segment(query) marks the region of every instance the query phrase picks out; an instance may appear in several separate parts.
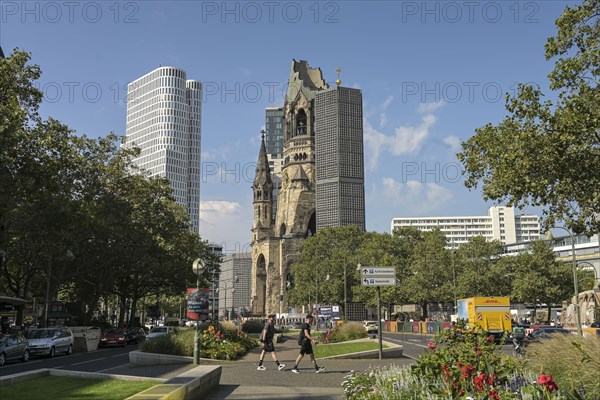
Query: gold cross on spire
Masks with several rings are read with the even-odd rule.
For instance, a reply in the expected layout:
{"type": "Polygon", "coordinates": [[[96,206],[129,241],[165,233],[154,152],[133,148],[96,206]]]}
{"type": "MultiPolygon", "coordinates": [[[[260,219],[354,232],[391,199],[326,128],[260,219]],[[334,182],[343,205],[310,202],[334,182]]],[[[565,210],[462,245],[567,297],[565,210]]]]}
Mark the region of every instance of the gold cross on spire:
{"type": "Polygon", "coordinates": [[[340,86],[342,82],[340,78],[341,68],[338,66],[336,70],[338,77],[336,81],[336,85],[340,86]]]}

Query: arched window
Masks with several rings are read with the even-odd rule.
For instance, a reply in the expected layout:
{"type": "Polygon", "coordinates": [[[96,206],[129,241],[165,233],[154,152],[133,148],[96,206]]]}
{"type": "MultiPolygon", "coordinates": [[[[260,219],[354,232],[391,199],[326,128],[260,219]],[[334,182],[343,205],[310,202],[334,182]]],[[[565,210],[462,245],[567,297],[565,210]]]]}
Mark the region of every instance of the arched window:
{"type": "Polygon", "coordinates": [[[302,108],[297,112],[296,117],[296,136],[306,135],[307,133],[307,117],[305,112],[302,108]]]}
{"type": "Polygon", "coordinates": [[[282,223],[280,226],[279,235],[281,237],[283,237],[286,233],[286,225],[282,223]]]}
{"type": "Polygon", "coordinates": [[[308,237],[309,236],[313,236],[316,232],[316,216],[314,212],[313,212],[309,221],[306,233],[308,237]]]}

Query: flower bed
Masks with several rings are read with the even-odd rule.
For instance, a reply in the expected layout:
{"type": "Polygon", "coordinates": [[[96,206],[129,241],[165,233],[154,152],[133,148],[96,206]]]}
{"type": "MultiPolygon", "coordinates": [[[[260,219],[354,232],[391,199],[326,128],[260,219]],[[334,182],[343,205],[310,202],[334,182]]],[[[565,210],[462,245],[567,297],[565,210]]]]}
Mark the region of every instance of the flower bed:
{"type": "MultiPolygon", "coordinates": [[[[200,346],[200,357],[222,360],[234,360],[239,358],[252,348],[258,345],[258,341],[249,337],[231,323],[216,323],[208,326],[201,331],[200,346]]],[[[191,329],[181,330],[173,334],[161,336],[145,342],[142,346],[142,351],[163,354],[187,356],[193,356],[195,331],[191,329]]]]}
{"type": "Polygon", "coordinates": [[[494,343],[493,339],[481,331],[458,328],[445,330],[429,343],[427,352],[420,356],[416,364],[410,367],[391,366],[348,375],[342,384],[347,398],[371,400],[384,399],[464,399],[476,400],[523,399],[583,399],[582,395],[574,389],[565,387],[561,389],[552,376],[542,372],[537,375],[527,371],[526,364],[502,353],[494,343]]]}

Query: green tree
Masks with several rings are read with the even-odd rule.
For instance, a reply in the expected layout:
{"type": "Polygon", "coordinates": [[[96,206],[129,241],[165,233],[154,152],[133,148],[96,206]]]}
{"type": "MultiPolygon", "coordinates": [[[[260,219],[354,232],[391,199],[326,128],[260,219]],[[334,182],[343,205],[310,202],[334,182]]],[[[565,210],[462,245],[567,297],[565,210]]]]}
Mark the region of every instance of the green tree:
{"type": "Polygon", "coordinates": [[[402,282],[402,292],[407,299],[421,306],[424,319],[428,317],[428,305],[432,303],[445,302],[449,302],[453,301],[453,281],[451,256],[448,250],[445,249],[446,242],[446,238],[440,229],[421,233],[423,238],[414,244],[414,250],[411,258],[410,271],[409,276],[402,282]]]}
{"type": "Polygon", "coordinates": [[[353,272],[358,262],[357,255],[357,250],[365,238],[365,233],[356,226],[350,226],[320,229],[317,234],[308,238],[303,242],[297,262],[292,265],[291,270],[293,284],[288,293],[288,303],[298,305],[318,302],[322,304],[342,304],[344,297],[344,266],[346,266],[346,281],[349,299],[357,278],[353,272]]]}
{"type": "Polygon", "coordinates": [[[491,296],[507,296],[510,292],[510,286],[505,285],[503,278],[508,272],[505,264],[501,262],[502,246],[499,241],[487,242],[484,237],[479,236],[473,238],[466,244],[460,247],[454,255],[454,261],[458,297],[491,296]]]}
{"type": "Polygon", "coordinates": [[[586,0],[578,6],[568,7],[556,22],[557,35],[548,39],[545,48],[546,60],[556,59],[553,70],[548,76],[552,93],[557,100],[543,100],[540,88],[529,84],[521,84],[516,96],[507,96],[506,108],[509,114],[497,125],[488,124],[476,130],[475,135],[463,143],[463,151],[457,155],[465,167],[466,186],[472,189],[482,184],[484,198],[519,207],[540,206],[544,208],[544,226],[550,228],[559,220],[565,221],[568,227],[576,233],[595,233],[600,231],[600,173],[600,93],[598,86],[600,75],[600,0],[586,0]]]}
{"type": "Polygon", "coordinates": [[[519,302],[536,304],[545,302],[549,308],[553,304],[559,304],[571,296],[573,288],[571,264],[564,264],[557,261],[552,250],[542,241],[536,241],[527,250],[512,258],[512,272],[514,279],[512,285],[512,299],[519,302]]]}

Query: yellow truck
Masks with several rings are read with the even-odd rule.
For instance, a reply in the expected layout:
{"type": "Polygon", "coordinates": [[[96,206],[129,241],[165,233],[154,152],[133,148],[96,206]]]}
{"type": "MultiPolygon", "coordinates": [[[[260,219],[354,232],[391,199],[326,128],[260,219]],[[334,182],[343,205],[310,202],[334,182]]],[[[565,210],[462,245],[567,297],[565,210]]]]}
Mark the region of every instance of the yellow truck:
{"type": "Polygon", "coordinates": [[[471,329],[478,327],[497,337],[502,335],[503,333],[512,331],[510,308],[510,299],[507,297],[472,297],[458,300],[458,318],[463,320],[467,323],[467,327],[471,329]]]}

